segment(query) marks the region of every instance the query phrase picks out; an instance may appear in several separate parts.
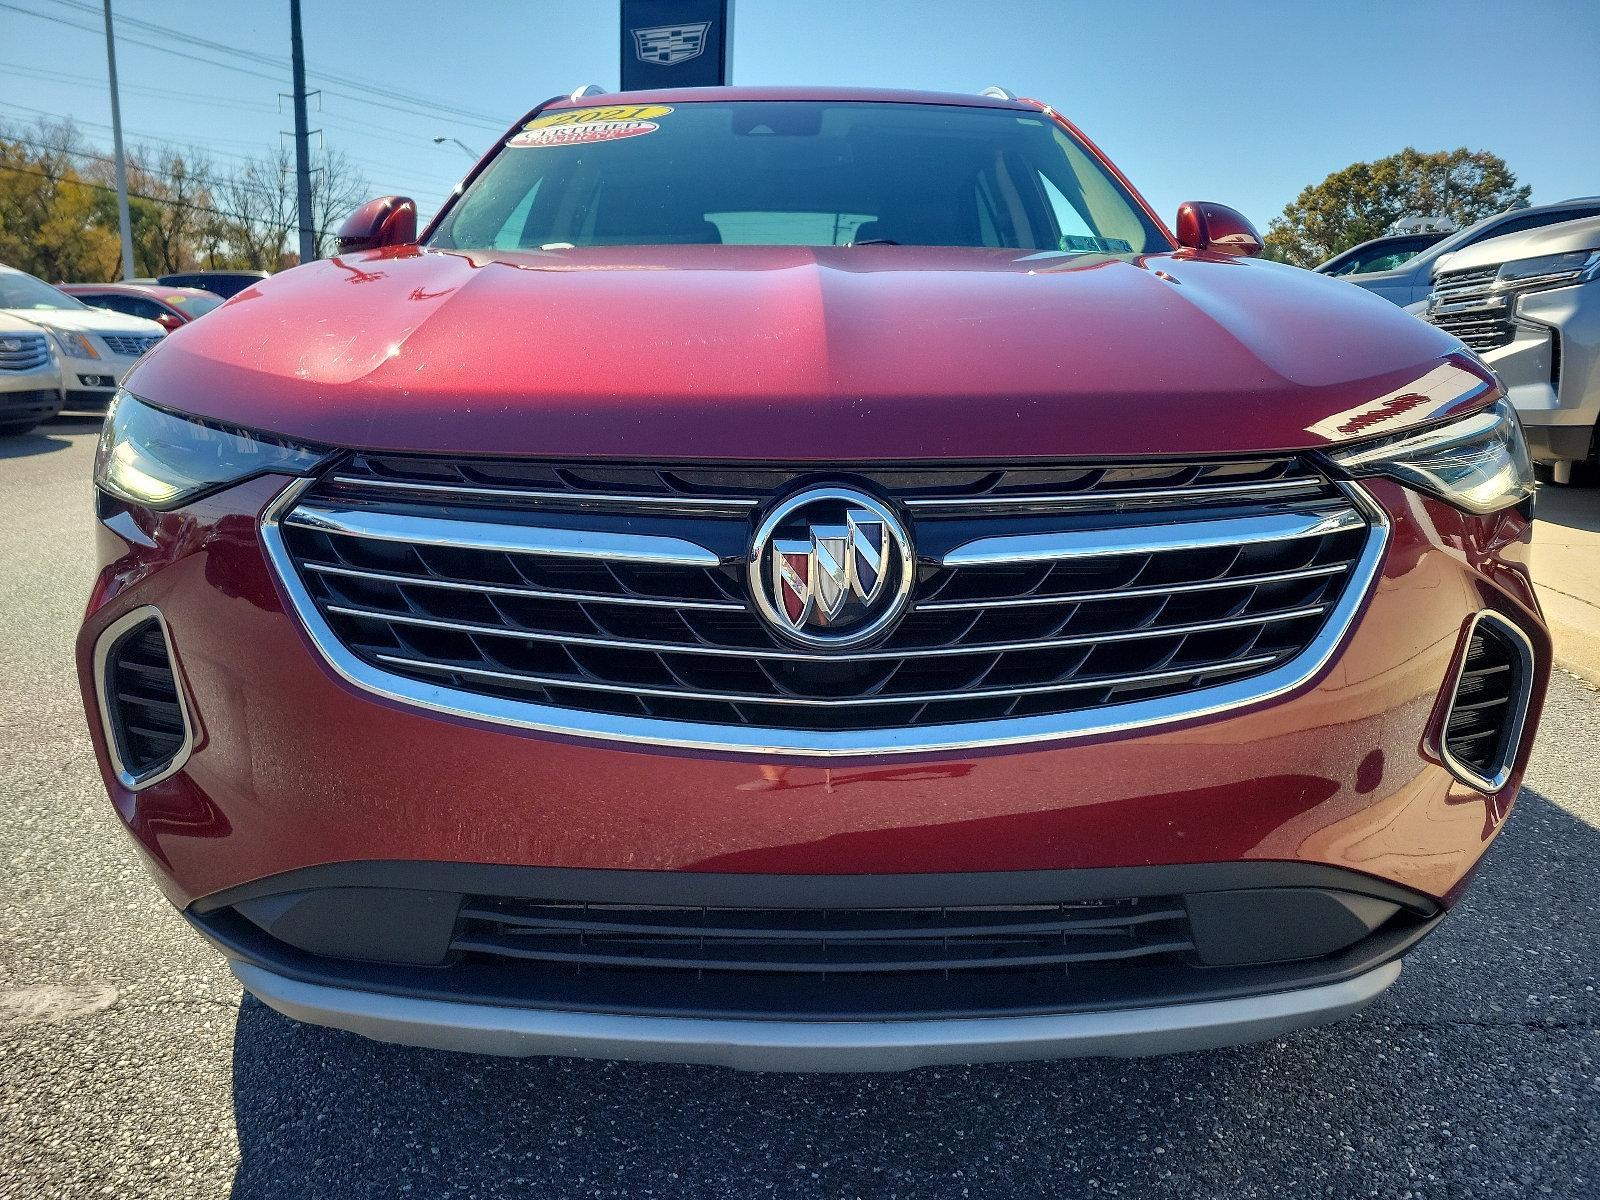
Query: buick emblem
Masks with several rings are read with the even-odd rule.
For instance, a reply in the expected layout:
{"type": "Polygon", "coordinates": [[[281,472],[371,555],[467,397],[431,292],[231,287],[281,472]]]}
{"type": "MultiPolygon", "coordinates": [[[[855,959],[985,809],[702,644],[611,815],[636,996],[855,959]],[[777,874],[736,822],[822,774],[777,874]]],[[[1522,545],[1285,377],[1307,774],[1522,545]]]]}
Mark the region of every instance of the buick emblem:
{"type": "Polygon", "coordinates": [[[867,642],[891,625],[904,610],[915,574],[910,539],[896,516],[882,502],[851,488],[826,486],[808,489],[779,504],[757,529],[748,570],[748,584],[758,612],[785,637],[806,647],[843,648],[867,642]]]}

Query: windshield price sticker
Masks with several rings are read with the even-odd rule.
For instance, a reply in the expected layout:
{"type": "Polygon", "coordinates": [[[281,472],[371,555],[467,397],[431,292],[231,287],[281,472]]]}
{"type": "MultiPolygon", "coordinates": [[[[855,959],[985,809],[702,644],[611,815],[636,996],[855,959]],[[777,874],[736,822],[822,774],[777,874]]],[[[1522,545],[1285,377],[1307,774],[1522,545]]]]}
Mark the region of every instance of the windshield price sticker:
{"type": "Polygon", "coordinates": [[[534,148],[610,141],[652,133],[659,128],[653,119],[672,113],[672,107],[661,105],[615,105],[603,107],[556,112],[535,118],[505,143],[509,148],[534,148]]]}

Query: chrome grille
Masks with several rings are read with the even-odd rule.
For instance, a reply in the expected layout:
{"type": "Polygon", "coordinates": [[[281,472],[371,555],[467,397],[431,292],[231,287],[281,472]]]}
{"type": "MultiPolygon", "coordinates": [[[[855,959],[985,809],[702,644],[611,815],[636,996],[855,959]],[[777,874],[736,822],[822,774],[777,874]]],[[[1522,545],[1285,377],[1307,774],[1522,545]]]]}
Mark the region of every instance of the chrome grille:
{"type": "Polygon", "coordinates": [[[46,367],[50,361],[50,354],[45,337],[41,334],[0,334],[0,371],[24,372],[37,370],[46,367]]]}
{"type": "Polygon", "coordinates": [[[163,334],[125,334],[97,333],[96,336],[100,338],[115,355],[126,357],[139,357],[160,341],[163,334]]]}
{"type": "Polygon", "coordinates": [[[1508,293],[1494,289],[1498,268],[1491,266],[1441,274],[1436,279],[1426,315],[1428,320],[1460,339],[1475,351],[1491,350],[1510,343],[1514,335],[1512,316],[1513,297],[1508,293]]]}
{"type": "Polygon", "coordinates": [[[767,747],[756,731],[782,731],[774,749],[886,744],[833,735],[894,731],[895,749],[927,748],[955,726],[1047,719],[1187,696],[1224,683],[1273,678],[1315,644],[1374,565],[1374,528],[1349,495],[1303,460],[1053,467],[889,467],[824,473],[799,467],[654,466],[457,461],[355,455],[298,493],[269,523],[269,538],[306,618],[352,678],[415,681],[401,691],[443,708],[442,696],[485,698],[510,721],[562,728],[559,713],[594,713],[599,723],[676,722],[748,732],[742,740],[767,747]],[[780,638],[749,604],[744,573],[754,526],[772,501],[816,480],[842,480],[887,498],[908,516],[919,564],[909,612],[884,638],[861,649],[806,651],[780,638]]]}

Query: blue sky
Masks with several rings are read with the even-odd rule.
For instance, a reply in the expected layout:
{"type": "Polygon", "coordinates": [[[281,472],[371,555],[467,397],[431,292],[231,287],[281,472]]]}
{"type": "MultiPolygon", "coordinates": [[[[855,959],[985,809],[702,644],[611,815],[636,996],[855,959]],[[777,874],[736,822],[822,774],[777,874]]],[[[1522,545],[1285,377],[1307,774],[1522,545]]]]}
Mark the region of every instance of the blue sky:
{"type": "MultiPolygon", "coordinates": [[[[1051,102],[1094,137],[1168,220],[1180,201],[1193,198],[1233,203],[1264,227],[1302,187],[1353,161],[1378,157],[1411,144],[1428,151],[1466,145],[1502,154],[1538,202],[1600,192],[1600,25],[1594,0],[1399,0],[1320,4],[1215,0],[1204,4],[917,0],[736,0],[735,83],[874,85],[973,92],[993,83],[1051,102]]],[[[411,193],[429,214],[470,162],[458,146],[432,144],[433,136],[456,137],[477,149],[535,101],[585,82],[616,84],[619,36],[616,0],[454,0],[444,5],[363,0],[303,0],[308,63],[324,94],[311,122],[365,170],[373,193],[411,193]]],[[[202,146],[222,164],[271,150],[292,119],[276,95],[288,88],[288,0],[114,0],[119,20],[123,118],[130,140],[202,146]],[[274,62],[177,45],[132,20],[178,29],[274,62]],[[189,59],[136,44],[135,39],[193,52],[189,59]]],[[[40,112],[77,117],[94,139],[110,142],[98,0],[5,0],[0,6],[0,114],[25,121],[40,112]]]]}

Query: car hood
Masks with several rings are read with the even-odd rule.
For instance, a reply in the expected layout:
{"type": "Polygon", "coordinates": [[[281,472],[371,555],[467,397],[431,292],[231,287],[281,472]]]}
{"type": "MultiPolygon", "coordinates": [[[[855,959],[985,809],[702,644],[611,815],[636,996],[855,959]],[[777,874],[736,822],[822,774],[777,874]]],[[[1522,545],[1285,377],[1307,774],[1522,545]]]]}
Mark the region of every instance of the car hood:
{"type": "Polygon", "coordinates": [[[106,310],[91,308],[82,311],[66,309],[43,310],[23,309],[0,310],[11,316],[24,320],[37,327],[64,332],[165,335],[166,330],[154,321],[106,310]]]}
{"type": "Polygon", "coordinates": [[[1402,425],[1472,401],[1492,384],[1454,339],[1355,287],[1279,264],[1187,252],[1130,257],[972,249],[679,246],[488,254],[403,249],[332,258],[274,276],[166,339],[129,376],[128,390],[161,404],[314,442],[373,449],[488,454],[807,461],[1165,455],[1303,448],[1402,425]]]}
{"type": "Polygon", "coordinates": [[[1437,269],[1439,273],[1488,266],[1495,266],[1520,259],[1578,251],[1600,249],[1600,216],[1571,221],[1490,239],[1447,255],[1441,259],[1437,269]]]}

